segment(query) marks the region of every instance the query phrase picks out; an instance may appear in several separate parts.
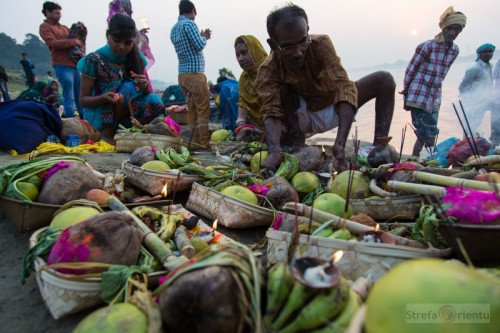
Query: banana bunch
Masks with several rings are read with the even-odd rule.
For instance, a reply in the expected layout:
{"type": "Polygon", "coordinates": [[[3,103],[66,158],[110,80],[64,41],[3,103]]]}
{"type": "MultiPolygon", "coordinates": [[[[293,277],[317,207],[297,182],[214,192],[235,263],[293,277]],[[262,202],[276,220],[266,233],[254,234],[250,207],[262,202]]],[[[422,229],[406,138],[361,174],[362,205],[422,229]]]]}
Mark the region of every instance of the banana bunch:
{"type": "Polygon", "coordinates": [[[357,293],[349,288],[344,280],[337,286],[330,288],[310,288],[300,283],[293,278],[289,267],[286,263],[277,263],[269,269],[266,288],[267,292],[267,302],[263,320],[264,325],[269,332],[291,333],[298,332],[344,332],[352,317],[362,303],[357,293]]]}
{"type": "Polygon", "coordinates": [[[153,230],[164,242],[168,242],[173,236],[176,230],[178,222],[179,224],[181,220],[180,216],[174,215],[170,215],[160,209],[148,206],[139,206],[132,209],[132,213],[143,220],[146,224],[159,226],[153,230]]]}
{"type": "Polygon", "coordinates": [[[283,156],[283,160],[279,167],[274,176],[280,176],[288,180],[289,180],[299,171],[300,167],[299,161],[297,157],[294,155],[286,153],[284,153],[283,156]]]}
{"type": "Polygon", "coordinates": [[[156,158],[161,161],[165,162],[172,169],[176,169],[189,163],[194,161],[190,154],[189,149],[181,145],[178,153],[173,147],[169,147],[164,150],[159,148],[156,152],[156,158]]]}

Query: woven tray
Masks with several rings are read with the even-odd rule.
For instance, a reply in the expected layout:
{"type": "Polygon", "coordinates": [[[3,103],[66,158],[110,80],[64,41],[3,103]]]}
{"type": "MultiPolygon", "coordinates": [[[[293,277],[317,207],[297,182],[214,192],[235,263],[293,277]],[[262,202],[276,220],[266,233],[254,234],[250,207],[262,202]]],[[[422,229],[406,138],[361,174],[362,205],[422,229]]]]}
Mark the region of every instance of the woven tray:
{"type": "Polygon", "coordinates": [[[157,172],[146,170],[134,165],[130,164],[128,160],[122,163],[122,168],[127,178],[127,182],[145,191],[153,196],[160,195],[165,183],[167,186],[167,192],[170,193],[185,191],[190,190],[193,182],[203,180],[203,178],[199,176],[185,174],[181,173],[180,175],[172,173],[157,172]]]}
{"type": "Polygon", "coordinates": [[[122,133],[114,135],[114,139],[116,142],[116,146],[115,148],[117,152],[127,153],[131,153],[137,148],[147,146],[155,147],[159,149],[165,149],[169,147],[174,147],[185,146],[191,149],[200,149],[204,148],[203,146],[177,138],[163,135],[150,134],[138,133],[122,133]]]}
{"type": "Polygon", "coordinates": [[[274,220],[275,212],[269,209],[244,202],[238,199],[225,196],[219,192],[210,188],[194,182],[192,188],[190,195],[186,204],[186,208],[196,214],[212,221],[216,219],[219,224],[225,227],[239,229],[263,226],[270,226],[274,220]]]}
{"type": "Polygon", "coordinates": [[[422,200],[421,195],[408,195],[410,196],[393,197],[357,199],[351,200],[351,206],[352,204],[354,214],[363,213],[371,217],[377,221],[385,221],[394,219],[401,220],[414,220],[418,214],[419,210],[422,205],[422,200]]]}
{"type": "MultiPolygon", "coordinates": [[[[39,289],[43,299],[53,318],[58,319],[67,315],[78,312],[102,303],[103,301],[100,296],[101,288],[101,278],[95,278],[76,279],[77,275],[66,274],[60,273],[52,269],[48,268],[44,259],[36,256],[35,261],[36,278],[39,289]]],[[[215,234],[215,238],[209,243],[225,243],[233,240],[215,231],[200,219],[197,226],[191,230],[196,238],[197,233],[205,233],[212,230],[215,234]]],[[[187,218],[193,214],[180,205],[173,205],[171,213],[176,214],[183,213],[187,218]]],[[[29,241],[30,248],[35,245],[39,236],[48,227],[45,227],[34,232],[29,241]]],[[[154,283],[160,277],[165,275],[166,271],[161,271],[148,274],[149,281],[154,283]]]]}

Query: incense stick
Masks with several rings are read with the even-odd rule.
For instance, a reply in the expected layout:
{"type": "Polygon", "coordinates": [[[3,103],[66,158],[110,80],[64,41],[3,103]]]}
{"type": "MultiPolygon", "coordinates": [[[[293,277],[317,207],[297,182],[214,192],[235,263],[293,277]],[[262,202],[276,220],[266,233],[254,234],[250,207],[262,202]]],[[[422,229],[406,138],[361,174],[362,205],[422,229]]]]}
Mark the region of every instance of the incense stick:
{"type": "Polygon", "coordinates": [[[398,161],[400,164],[402,157],[402,155],[404,144],[406,134],[407,126],[406,124],[404,128],[402,128],[402,135],[401,139],[400,152],[398,161]]]}
{"type": "Polygon", "coordinates": [[[479,156],[479,152],[475,141],[474,136],[469,123],[467,116],[462,104],[461,100],[459,100],[459,104],[461,108],[462,112],[470,134],[471,139],[475,149],[475,153],[478,157],[479,156]]]}
{"type": "Polygon", "coordinates": [[[431,155],[430,151],[429,147],[428,147],[423,139],[419,136],[415,127],[409,123],[407,123],[412,129],[418,140],[423,143],[424,147],[424,148],[430,156],[430,153],[431,155]]]}
{"type": "Polygon", "coordinates": [[[463,131],[468,143],[471,150],[476,159],[478,160],[479,158],[475,151],[473,146],[470,140],[466,130],[463,124],[457,109],[454,102],[452,105],[458,119],[463,131]]]}

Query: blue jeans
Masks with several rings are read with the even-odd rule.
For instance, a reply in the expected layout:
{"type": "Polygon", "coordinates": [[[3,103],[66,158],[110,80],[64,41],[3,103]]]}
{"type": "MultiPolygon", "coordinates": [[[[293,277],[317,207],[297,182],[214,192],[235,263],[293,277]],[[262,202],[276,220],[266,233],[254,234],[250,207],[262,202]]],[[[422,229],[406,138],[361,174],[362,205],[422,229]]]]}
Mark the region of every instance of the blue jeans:
{"type": "Polygon", "coordinates": [[[64,65],[55,65],[54,67],[56,75],[62,87],[63,91],[63,100],[65,116],[67,118],[74,117],[74,112],[75,106],[79,113],[80,116],[83,120],[83,108],[81,107],[79,99],[80,95],[81,75],[77,68],[64,65]]]}
{"type": "Polygon", "coordinates": [[[5,102],[10,100],[10,97],[8,92],[7,83],[6,81],[0,80],[0,93],[1,93],[3,97],[3,101],[5,102]]]}

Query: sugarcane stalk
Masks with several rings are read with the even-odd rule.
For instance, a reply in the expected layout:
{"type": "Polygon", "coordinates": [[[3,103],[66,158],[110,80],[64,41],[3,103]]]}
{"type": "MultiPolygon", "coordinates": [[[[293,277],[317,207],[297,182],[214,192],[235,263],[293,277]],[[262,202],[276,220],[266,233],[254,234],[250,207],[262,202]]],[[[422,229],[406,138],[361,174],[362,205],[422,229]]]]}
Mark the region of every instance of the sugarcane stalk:
{"type": "Polygon", "coordinates": [[[163,266],[166,270],[172,271],[189,260],[184,256],[176,257],[173,253],[159,237],[138,217],[134,214],[117,198],[100,189],[92,189],[86,194],[86,199],[97,202],[100,205],[108,205],[111,210],[122,212],[130,216],[136,223],[143,235],[143,244],[163,266]]]}
{"type": "MultiPolygon", "coordinates": [[[[322,223],[329,221],[332,221],[332,225],[335,229],[339,229],[345,226],[351,233],[358,235],[363,232],[368,231],[373,231],[374,228],[352,221],[324,212],[302,204],[297,204],[290,202],[283,205],[283,210],[291,212],[295,212],[295,208],[299,215],[308,216],[312,216],[312,220],[322,223]]],[[[417,248],[426,248],[425,244],[418,241],[407,239],[407,238],[395,235],[390,236],[395,239],[397,245],[411,246],[417,248]]]]}
{"type": "MultiPolygon", "coordinates": [[[[470,188],[478,190],[491,191],[495,190],[494,186],[488,182],[457,178],[455,178],[427,173],[423,172],[415,171],[413,173],[414,180],[415,179],[443,186],[458,186],[470,188]]],[[[497,188],[500,184],[500,183],[496,183],[497,188]]]]}
{"type": "Polygon", "coordinates": [[[176,228],[174,235],[174,241],[182,255],[183,255],[190,259],[190,258],[194,257],[196,253],[195,249],[190,241],[188,237],[185,228],[182,226],[180,226],[176,228]]]}
{"type": "Polygon", "coordinates": [[[387,183],[388,187],[394,190],[426,195],[435,195],[441,198],[445,195],[445,188],[438,186],[421,184],[409,183],[397,181],[388,181],[387,183]]]}

